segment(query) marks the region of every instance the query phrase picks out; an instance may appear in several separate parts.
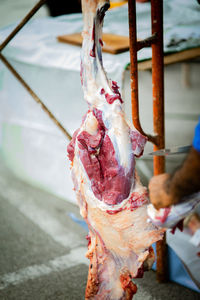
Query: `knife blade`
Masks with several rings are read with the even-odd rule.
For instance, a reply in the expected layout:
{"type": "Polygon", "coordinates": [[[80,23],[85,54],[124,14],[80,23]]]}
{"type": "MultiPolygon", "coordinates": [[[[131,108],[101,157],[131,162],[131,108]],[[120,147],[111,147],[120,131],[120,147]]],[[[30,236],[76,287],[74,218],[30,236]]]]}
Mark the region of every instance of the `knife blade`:
{"type": "Polygon", "coordinates": [[[184,146],[180,146],[168,148],[162,149],[149,153],[148,154],[148,155],[159,156],[165,156],[179,154],[188,153],[192,145],[188,145],[184,146]]]}

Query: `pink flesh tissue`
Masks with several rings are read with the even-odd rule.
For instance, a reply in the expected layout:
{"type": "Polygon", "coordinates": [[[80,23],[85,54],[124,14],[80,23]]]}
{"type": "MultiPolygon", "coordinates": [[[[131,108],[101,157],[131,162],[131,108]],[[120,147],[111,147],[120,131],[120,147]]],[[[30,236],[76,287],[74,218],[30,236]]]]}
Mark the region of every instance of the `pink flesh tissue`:
{"type": "Polygon", "coordinates": [[[135,169],[135,158],[142,155],[146,140],[125,118],[122,106],[123,102],[116,82],[108,80],[103,67],[101,49],[102,45],[101,38],[103,18],[109,6],[109,1],[103,0],[82,0],[82,5],[84,21],[81,72],[81,79],[85,100],[88,104],[89,110],[83,118],[81,126],[74,134],[72,140],[68,146],[68,155],[71,162],[72,177],[81,214],[89,226],[88,245],[88,251],[86,255],[90,260],[88,279],[85,295],[85,299],[130,300],[138,289],[131,278],[142,277],[144,271],[151,267],[154,260],[154,255],[151,244],[163,238],[163,231],[148,221],[146,209],[148,201],[146,189],[141,184],[135,169]]]}

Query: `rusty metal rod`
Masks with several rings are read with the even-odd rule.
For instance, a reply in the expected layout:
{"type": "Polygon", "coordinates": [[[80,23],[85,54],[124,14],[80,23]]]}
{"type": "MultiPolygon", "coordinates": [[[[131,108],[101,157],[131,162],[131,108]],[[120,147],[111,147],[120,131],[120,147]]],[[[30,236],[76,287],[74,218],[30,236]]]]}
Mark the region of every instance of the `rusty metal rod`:
{"type": "MultiPolygon", "coordinates": [[[[165,139],[164,116],[164,66],[163,43],[163,0],[151,0],[151,9],[152,35],[157,34],[157,41],[152,44],[152,70],[153,104],[153,119],[154,131],[157,137],[157,143],[154,147],[154,150],[157,150],[165,148],[165,139]]],[[[160,282],[167,282],[167,256],[166,239],[164,238],[163,240],[156,243],[157,259],[157,280],[160,282]]],[[[165,172],[165,157],[154,157],[154,176],[165,172]]]]}
{"type": "Polygon", "coordinates": [[[3,50],[10,41],[21,29],[30,19],[40,8],[47,0],[40,0],[29,12],[16,27],[8,36],[5,40],[0,46],[0,53],[3,50]]]}
{"type": "Polygon", "coordinates": [[[0,52],[0,58],[2,61],[11,72],[18,80],[29,93],[38,104],[40,104],[41,108],[46,112],[51,119],[64,134],[70,141],[72,137],[71,136],[69,133],[56,118],[43,102],[40,99],[34,92],[30,87],[19,74],[12,66],[2,54],[0,52]]]}
{"type": "Polygon", "coordinates": [[[131,92],[132,114],[132,120],[135,127],[139,132],[145,136],[147,136],[148,140],[154,143],[156,143],[156,137],[150,135],[145,133],[142,128],[140,123],[139,114],[138,90],[138,77],[137,56],[137,39],[136,18],[136,7],[135,0],[128,0],[129,22],[129,30],[130,52],[130,68],[131,92]]]}
{"type": "Polygon", "coordinates": [[[139,118],[139,114],[138,93],[138,79],[137,58],[137,51],[135,51],[137,48],[137,40],[136,19],[136,7],[135,0],[128,0],[128,4],[129,10],[128,8],[129,14],[129,30],[130,50],[130,68],[131,88],[131,93],[132,111],[132,115],[133,123],[137,130],[138,130],[143,134],[145,135],[141,127],[139,118]]]}
{"type": "Polygon", "coordinates": [[[137,41],[137,51],[141,50],[142,48],[149,47],[154,43],[157,41],[157,35],[155,32],[154,34],[147,38],[146,39],[137,41]]]}

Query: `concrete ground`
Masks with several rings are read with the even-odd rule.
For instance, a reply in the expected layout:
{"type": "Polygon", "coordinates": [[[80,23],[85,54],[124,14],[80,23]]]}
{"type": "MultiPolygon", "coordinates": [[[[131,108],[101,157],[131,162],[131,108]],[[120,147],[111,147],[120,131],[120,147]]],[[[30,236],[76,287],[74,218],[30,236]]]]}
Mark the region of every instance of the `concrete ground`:
{"type": "MultiPolygon", "coordinates": [[[[87,232],[70,218],[69,214],[72,213],[79,218],[79,212],[77,207],[45,192],[35,188],[19,180],[7,169],[2,161],[0,161],[0,262],[0,299],[5,300],[41,300],[46,299],[59,300],[77,300],[84,299],[84,293],[87,277],[88,262],[85,257],[86,247],[86,243],[85,236],[87,232]]],[[[195,300],[199,299],[199,294],[173,283],[157,284],[154,271],[150,271],[145,274],[144,278],[135,280],[138,286],[138,292],[134,298],[136,300],[162,300],[166,299],[183,300],[195,300]]]]}

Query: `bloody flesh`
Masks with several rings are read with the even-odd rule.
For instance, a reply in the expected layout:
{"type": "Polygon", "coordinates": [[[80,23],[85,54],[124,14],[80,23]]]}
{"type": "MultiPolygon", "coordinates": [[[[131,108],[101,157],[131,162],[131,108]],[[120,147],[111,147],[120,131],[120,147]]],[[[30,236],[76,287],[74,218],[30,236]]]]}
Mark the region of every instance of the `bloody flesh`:
{"type": "Polygon", "coordinates": [[[133,127],[126,120],[123,110],[121,97],[117,83],[108,79],[103,68],[101,49],[101,35],[103,18],[108,7],[109,1],[103,0],[82,0],[83,15],[84,19],[83,42],[81,69],[81,80],[84,93],[84,97],[88,104],[89,109],[83,120],[79,129],[75,132],[72,140],[68,147],[69,158],[72,163],[72,177],[81,214],[88,224],[89,234],[87,238],[89,242],[87,256],[90,260],[88,279],[85,296],[86,299],[96,299],[127,300],[132,298],[137,289],[136,285],[132,282],[132,278],[142,276],[145,264],[145,270],[152,265],[154,258],[151,244],[163,238],[163,231],[147,221],[146,207],[148,203],[146,188],[142,186],[135,170],[135,157],[142,155],[146,139],[133,127]],[[94,55],[91,56],[91,50],[94,55]]]}

